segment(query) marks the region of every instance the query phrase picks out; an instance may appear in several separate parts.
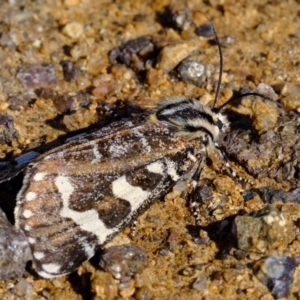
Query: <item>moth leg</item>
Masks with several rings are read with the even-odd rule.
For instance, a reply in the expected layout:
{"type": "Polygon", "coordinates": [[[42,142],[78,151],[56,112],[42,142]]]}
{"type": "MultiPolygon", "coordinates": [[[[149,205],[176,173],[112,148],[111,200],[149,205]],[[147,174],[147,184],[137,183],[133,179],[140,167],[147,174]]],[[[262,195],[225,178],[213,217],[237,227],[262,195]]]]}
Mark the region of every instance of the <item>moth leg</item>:
{"type": "Polygon", "coordinates": [[[138,222],[135,218],[134,222],[133,220],[130,226],[130,233],[129,235],[132,240],[136,235],[136,227],[138,222]]]}
{"type": "Polygon", "coordinates": [[[216,143],[214,145],[217,153],[222,160],[223,161],[228,173],[231,177],[235,178],[242,184],[248,183],[252,185],[253,185],[253,182],[243,177],[238,175],[236,171],[231,167],[228,159],[225,153],[221,147],[216,143]]]}
{"type": "Polygon", "coordinates": [[[205,163],[205,159],[202,159],[202,160],[199,164],[196,171],[193,175],[191,179],[192,181],[192,189],[191,193],[189,193],[188,197],[188,201],[190,209],[195,220],[197,226],[201,226],[200,214],[200,210],[196,191],[199,180],[205,163]]]}

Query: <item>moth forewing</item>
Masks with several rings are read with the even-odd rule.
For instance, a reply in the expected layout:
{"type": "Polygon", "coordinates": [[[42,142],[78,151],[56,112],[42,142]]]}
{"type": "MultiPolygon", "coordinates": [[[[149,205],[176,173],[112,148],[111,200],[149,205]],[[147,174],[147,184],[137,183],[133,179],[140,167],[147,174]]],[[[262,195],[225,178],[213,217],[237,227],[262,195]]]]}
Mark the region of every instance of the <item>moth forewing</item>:
{"type": "Polygon", "coordinates": [[[129,121],[114,125],[102,129],[77,141],[72,141],[37,158],[30,166],[27,171],[22,188],[18,195],[18,203],[15,211],[16,223],[28,238],[33,254],[33,261],[35,269],[41,276],[49,278],[73,272],[85,260],[93,256],[96,248],[104,244],[154,201],[168,192],[180,178],[190,171],[203,157],[202,146],[200,140],[190,140],[179,137],[169,128],[160,122],[149,122],[134,124],[129,121]],[[66,258],[72,256],[72,261],[66,258]]]}

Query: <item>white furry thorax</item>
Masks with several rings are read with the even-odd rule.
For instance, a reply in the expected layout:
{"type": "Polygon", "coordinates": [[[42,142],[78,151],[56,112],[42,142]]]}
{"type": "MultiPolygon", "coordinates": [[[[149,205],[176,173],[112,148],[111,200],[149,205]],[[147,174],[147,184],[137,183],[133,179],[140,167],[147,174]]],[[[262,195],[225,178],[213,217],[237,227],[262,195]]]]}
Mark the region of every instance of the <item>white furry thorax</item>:
{"type": "Polygon", "coordinates": [[[204,136],[204,135],[208,137],[210,143],[214,143],[218,141],[220,132],[221,131],[228,127],[229,123],[226,116],[219,112],[215,112],[208,106],[195,99],[190,99],[186,97],[174,97],[161,101],[156,107],[150,117],[149,121],[157,122],[158,121],[162,123],[167,127],[171,128],[177,136],[183,137],[189,140],[200,138],[204,136]]]}

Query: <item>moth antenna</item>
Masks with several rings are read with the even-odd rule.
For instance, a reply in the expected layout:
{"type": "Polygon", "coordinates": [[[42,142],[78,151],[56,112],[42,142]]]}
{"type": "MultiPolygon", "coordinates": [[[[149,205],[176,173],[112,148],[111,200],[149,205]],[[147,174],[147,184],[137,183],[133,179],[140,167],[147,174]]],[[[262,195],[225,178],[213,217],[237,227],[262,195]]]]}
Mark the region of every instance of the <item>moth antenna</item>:
{"type": "Polygon", "coordinates": [[[235,97],[227,101],[218,108],[215,107],[220,94],[220,91],[222,82],[223,62],[223,56],[221,46],[218,35],[214,26],[211,20],[204,14],[203,14],[208,21],[211,27],[214,34],[214,38],[218,48],[219,58],[219,71],[218,82],[214,99],[214,102],[212,108],[213,111],[219,111],[223,108],[228,104],[234,101],[243,97],[252,95],[254,96],[258,96],[265,99],[278,104],[279,103],[275,101],[271,98],[262,94],[254,92],[246,93],[235,97]]]}
{"type": "Polygon", "coordinates": [[[242,94],[234,97],[230,99],[223,104],[215,110],[219,111],[222,110],[225,106],[238,99],[240,99],[247,96],[257,96],[265,99],[272,102],[276,103],[278,105],[279,103],[273,99],[265,95],[258,93],[254,92],[250,92],[248,93],[242,94]]]}
{"type": "Polygon", "coordinates": [[[223,63],[223,58],[221,46],[216,30],[211,20],[204,14],[203,14],[209,22],[213,32],[215,41],[217,45],[219,54],[219,75],[218,82],[217,86],[214,100],[213,107],[214,108],[218,99],[220,94],[220,90],[222,82],[223,63]]]}

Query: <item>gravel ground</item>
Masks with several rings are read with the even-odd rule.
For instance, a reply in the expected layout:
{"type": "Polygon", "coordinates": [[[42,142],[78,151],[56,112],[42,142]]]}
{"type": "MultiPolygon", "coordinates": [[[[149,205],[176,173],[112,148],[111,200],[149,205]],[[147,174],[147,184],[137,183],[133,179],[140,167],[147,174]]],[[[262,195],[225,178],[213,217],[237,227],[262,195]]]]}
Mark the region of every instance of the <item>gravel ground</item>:
{"type": "MultiPolygon", "coordinates": [[[[50,280],[39,278],[29,268],[22,278],[0,281],[0,299],[247,299],[300,298],[300,263],[299,221],[300,139],[300,77],[299,72],[300,10],[299,1],[223,1],[101,1],[81,0],[49,1],[1,1],[0,46],[0,159],[9,160],[27,150],[56,141],[60,144],[60,137],[82,129],[100,127],[116,119],[113,111],[124,117],[150,109],[159,99],[180,95],[191,96],[212,106],[219,69],[219,55],[204,14],[213,22],[220,40],[224,57],[221,92],[217,106],[243,90],[264,93],[276,101],[270,101],[256,97],[247,97],[228,106],[227,112],[232,125],[227,134],[221,137],[220,143],[226,151],[234,168],[253,184],[242,184],[227,175],[221,162],[213,154],[201,176],[202,188],[197,191],[203,200],[200,217],[203,226],[197,226],[186,204],[186,192],[178,188],[156,203],[138,219],[136,236],[130,239],[129,228],[116,236],[106,247],[130,243],[143,248],[119,248],[117,264],[128,261],[123,267],[132,270],[126,278],[116,279],[114,274],[95,267],[100,258],[86,262],[73,274],[50,280]],[[132,262],[122,253],[131,250],[138,258],[132,262]],[[189,71],[190,63],[194,64],[194,72],[189,71]]],[[[6,186],[1,185],[1,202],[10,217],[14,204],[5,202],[6,186]]],[[[105,257],[111,262],[114,253],[105,257]]]]}

